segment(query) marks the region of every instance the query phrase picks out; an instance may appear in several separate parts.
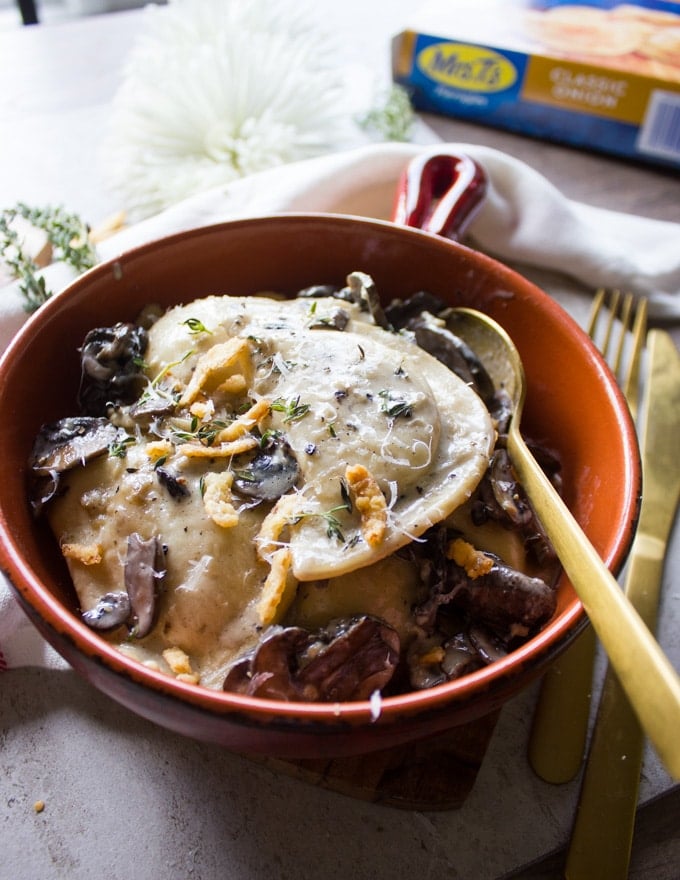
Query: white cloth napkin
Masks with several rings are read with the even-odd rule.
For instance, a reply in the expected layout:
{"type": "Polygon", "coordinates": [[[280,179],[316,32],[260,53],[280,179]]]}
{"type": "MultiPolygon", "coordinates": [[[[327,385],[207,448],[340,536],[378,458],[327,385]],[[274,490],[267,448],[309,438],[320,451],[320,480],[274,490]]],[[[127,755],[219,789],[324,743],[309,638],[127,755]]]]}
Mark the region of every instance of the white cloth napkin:
{"type": "MultiPolygon", "coordinates": [[[[500,151],[471,144],[438,144],[436,149],[454,149],[468,153],[485,168],[490,184],[487,199],[468,230],[469,244],[502,260],[526,268],[526,274],[550,272],[565,274],[591,292],[600,286],[619,287],[650,297],[650,314],[659,319],[680,320],[680,225],[604,210],[569,200],[549,181],[526,164],[500,151]]],[[[114,258],[127,249],[174,232],[235,218],[294,211],[315,211],[352,214],[390,219],[398,178],[410,159],[427,147],[411,144],[373,144],[272,169],[193,197],[100,243],[99,250],[102,259],[114,258]]],[[[23,619],[5,583],[0,580],[0,666],[22,665],[54,665],[62,662],[23,619]]],[[[9,286],[0,298],[0,350],[4,348],[26,318],[16,284],[9,286]]],[[[59,291],[72,277],[64,265],[53,265],[45,271],[47,286],[59,291]]]]}

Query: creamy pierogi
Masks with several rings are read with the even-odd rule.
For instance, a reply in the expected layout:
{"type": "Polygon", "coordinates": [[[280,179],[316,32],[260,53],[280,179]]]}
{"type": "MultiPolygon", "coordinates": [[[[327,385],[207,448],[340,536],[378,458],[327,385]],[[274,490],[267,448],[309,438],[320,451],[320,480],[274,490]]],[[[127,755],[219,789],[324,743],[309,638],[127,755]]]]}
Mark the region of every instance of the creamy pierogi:
{"type": "MultiPolygon", "coordinates": [[[[507,392],[492,381],[482,359],[457,334],[456,312],[425,292],[382,306],[370,276],[355,271],[344,288],[310,287],[292,301],[270,296],[204,298],[161,314],[146,309],[137,323],[92,329],[82,343],[79,414],[42,427],[31,458],[33,508],[46,511],[72,575],[84,621],[133,658],[185,681],[264,698],[313,701],[359,700],[437,685],[493,662],[539,630],[554,612],[557,559],[515,475],[505,444],[510,415],[507,392]]],[[[559,485],[559,461],[543,447],[539,454],[549,478],[559,485]]]]}
{"type": "MultiPolygon", "coordinates": [[[[81,607],[125,652],[188,679],[219,688],[230,663],[256,642],[265,627],[282,622],[301,588],[338,578],[347,585],[334,608],[326,596],[321,604],[329,620],[350,613],[379,613],[407,641],[414,625],[408,616],[420,589],[412,567],[393,555],[468,501],[487,470],[494,447],[495,427],[486,406],[464,381],[415,344],[411,334],[377,327],[359,304],[331,298],[284,300],[267,297],[213,296],[169,310],[151,325],[143,357],[145,385],[134,401],[107,407],[106,418],[117,439],[84,466],[65,469],[46,511],[70,569],[81,607]],[[156,592],[144,631],[136,630],[134,612],[122,626],[107,626],[106,602],[144,576],[156,592]],[[361,590],[351,587],[352,572],[361,572],[361,590]]],[[[38,475],[54,469],[52,459],[34,462],[38,475]]]]}

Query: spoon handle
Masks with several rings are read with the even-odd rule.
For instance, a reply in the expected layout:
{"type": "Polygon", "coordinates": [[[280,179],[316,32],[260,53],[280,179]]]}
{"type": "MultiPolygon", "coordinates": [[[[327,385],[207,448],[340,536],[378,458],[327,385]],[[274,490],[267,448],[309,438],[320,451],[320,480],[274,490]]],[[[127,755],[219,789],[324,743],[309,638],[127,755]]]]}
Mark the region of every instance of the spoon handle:
{"type": "Polygon", "coordinates": [[[508,449],[519,478],[586,612],[642,726],[669,773],[677,782],[680,778],[680,678],[640,616],[625,596],[618,584],[530,452],[518,431],[511,429],[508,438],[508,449]]]}

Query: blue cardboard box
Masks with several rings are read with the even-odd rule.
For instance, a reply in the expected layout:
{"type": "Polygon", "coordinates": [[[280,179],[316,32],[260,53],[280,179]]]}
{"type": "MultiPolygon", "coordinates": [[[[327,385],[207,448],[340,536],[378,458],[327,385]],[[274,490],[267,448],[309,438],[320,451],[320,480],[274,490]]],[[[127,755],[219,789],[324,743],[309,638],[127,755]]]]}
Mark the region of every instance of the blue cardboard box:
{"type": "Polygon", "coordinates": [[[528,2],[524,0],[440,0],[427,4],[414,15],[413,24],[394,38],[392,49],[392,79],[407,88],[417,109],[459,118],[664,167],[680,169],[680,2],[528,2]]]}

